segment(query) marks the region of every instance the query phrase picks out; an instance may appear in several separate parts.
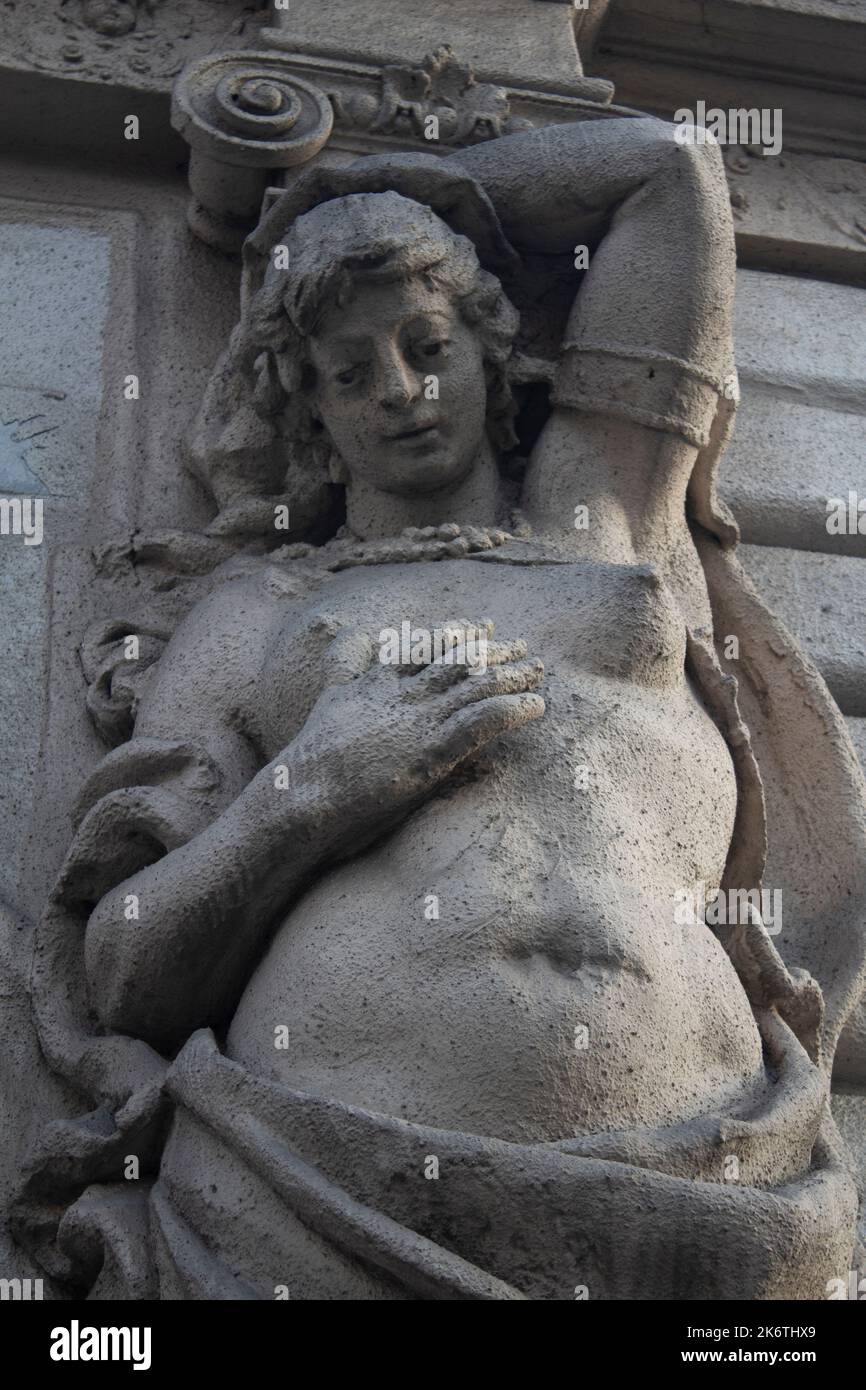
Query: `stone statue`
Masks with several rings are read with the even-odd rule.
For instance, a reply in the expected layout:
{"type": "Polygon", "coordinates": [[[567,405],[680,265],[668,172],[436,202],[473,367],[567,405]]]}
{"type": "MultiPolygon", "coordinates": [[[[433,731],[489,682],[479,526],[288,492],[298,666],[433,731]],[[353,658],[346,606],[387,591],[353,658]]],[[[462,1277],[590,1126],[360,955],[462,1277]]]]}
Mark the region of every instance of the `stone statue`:
{"type": "Polygon", "coordinates": [[[246,246],[241,319],[213,377],[192,436],[191,462],[218,504],[208,536],[174,535],[153,548],[201,577],[202,594],[165,646],[158,634],[127,684],[110,751],[83,789],[74,841],[39,931],[32,994],[44,1056],[87,1106],[47,1127],[16,1205],[15,1231],[64,1292],[128,1298],[818,1298],[853,1262],[858,1193],[828,1107],[830,1070],[864,991],[866,794],[839,716],[819,677],[749,586],[735,558],[736,525],[715,493],[715,471],[737,403],[730,331],[735,248],[719,149],[682,143],[655,119],[609,118],[501,138],[446,157],[389,155],[308,173],[275,199],[246,246]],[[784,922],[762,921],[763,886],[784,892],[784,922]],[[747,905],[713,920],[706,901],[747,905]],[[699,908],[685,921],[675,905],[691,896],[699,908]],[[446,633],[435,660],[423,634],[446,633]],[[290,541],[272,528],[288,507],[290,541]]]}

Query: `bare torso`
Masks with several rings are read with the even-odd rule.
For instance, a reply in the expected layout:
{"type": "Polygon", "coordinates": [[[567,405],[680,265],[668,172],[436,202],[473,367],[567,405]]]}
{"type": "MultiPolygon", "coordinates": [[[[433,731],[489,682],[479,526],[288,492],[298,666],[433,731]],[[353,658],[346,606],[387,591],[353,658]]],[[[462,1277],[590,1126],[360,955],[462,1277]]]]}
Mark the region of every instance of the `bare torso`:
{"type": "Polygon", "coordinates": [[[307,637],[319,613],[363,628],[375,642],[382,628],[493,618],[498,640],[522,637],[545,664],[545,717],[497,740],[389,836],[347,864],[328,869],[287,914],[242,996],[227,1041],[228,1055],[291,1086],[418,1122],[526,1141],[673,1122],[723,1105],[764,1082],[760,1039],[743,987],[709,928],[675,924],[675,892],[721,878],[735,819],[736,783],[728,749],[685,673],[685,623],[668,590],[646,568],[588,563],[517,566],[468,560],[345,571],[290,616],[275,606],[250,724],[265,756],[274,758],[318,693],[307,637]],[[288,1047],[274,1046],[277,1026],[288,1028],[288,1047]]]}

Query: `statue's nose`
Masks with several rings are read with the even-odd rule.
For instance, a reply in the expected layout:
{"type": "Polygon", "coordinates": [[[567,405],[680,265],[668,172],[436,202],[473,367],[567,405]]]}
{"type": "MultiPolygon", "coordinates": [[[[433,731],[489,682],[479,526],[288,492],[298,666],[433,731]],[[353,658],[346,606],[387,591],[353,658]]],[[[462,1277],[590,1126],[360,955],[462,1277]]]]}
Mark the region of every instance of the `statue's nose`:
{"type": "Polygon", "coordinates": [[[396,352],[387,352],[379,362],[378,383],[378,392],[381,405],[388,409],[401,409],[412,403],[419,394],[419,385],[415,375],[400,353],[396,352]]]}

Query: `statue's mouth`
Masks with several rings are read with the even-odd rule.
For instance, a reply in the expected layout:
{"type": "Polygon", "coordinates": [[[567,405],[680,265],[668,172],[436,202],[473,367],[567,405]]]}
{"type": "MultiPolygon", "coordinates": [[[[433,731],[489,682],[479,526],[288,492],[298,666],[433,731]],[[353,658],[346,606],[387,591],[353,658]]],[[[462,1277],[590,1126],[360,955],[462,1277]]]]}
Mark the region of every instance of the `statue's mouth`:
{"type": "Polygon", "coordinates": [[[431,439],[438,431],[438,426],[435,422],[413,426],[411,428],[386,436],[392,442],[409,441],[431,439]]]}

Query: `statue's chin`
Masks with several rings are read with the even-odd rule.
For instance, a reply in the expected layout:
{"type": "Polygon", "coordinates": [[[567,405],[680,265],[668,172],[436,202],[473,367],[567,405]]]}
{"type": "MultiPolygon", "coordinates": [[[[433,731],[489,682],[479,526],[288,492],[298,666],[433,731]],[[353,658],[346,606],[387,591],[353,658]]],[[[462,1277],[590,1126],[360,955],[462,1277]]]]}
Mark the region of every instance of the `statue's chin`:
{"type": "Polygon", "coordinates": [[[468,456],[457,459],[452,455],[433,449],[426,451],[418,449],[414,454],[404,459],[395,460],[389,467],[378,469],[378,477],[368,479],[374,487],[385,494],[407,498],[430,495],[448,489],[454,490],[466,482],[478,461],[480,449],[469,451],[468,456]]]}

